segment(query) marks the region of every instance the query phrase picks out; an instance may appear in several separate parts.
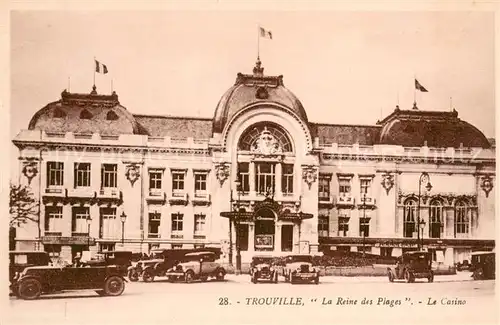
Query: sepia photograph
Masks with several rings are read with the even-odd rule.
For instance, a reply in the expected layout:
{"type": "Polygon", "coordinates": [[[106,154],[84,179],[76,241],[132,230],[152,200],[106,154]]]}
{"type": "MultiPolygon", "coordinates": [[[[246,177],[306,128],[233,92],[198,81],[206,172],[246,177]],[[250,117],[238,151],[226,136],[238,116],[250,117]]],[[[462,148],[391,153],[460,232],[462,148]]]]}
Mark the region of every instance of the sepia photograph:
{"type": "Polygon", "coordinates": [[[8,298],[3,310],[5,324],[434,324],[493,324],[498,323],[495,274],[496,231],[495,56],[495,11],[251,10],[10,10],[10,75],[8,117],[9,132],[3,160],[8,160],[3,191],[9,194],[9,222],[4,233],[8,238],[8,298]]]}

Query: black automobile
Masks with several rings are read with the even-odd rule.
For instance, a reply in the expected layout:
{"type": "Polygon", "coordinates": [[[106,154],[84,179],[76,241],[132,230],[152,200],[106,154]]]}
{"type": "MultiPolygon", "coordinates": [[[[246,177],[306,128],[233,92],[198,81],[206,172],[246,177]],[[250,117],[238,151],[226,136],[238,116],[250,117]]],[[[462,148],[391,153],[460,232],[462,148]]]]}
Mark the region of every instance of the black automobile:
{"type": "Polygon", "coordinates": [[[473,252],[471,255],[471,263],[470,270],[473,272],[472,277],[476,280],[495,279],[495,252],[473,252]]]}
{"type": "Polygon", "coordinates": [[[130,251],[104,251],[99,253],[98,253],[96,257],[92,259],[82,263],[84,267],[85,266],[104,266],[115,265],[123,276],[127,275],[128,268],[132,265],[133,253],[130,251]]]}
{"type": "Polygon", "coordinates": [[[278,283],[278,273],[275,267],[275,258],[272,256],[262,255],[252,256],[252,260],[250,266],[250,274],[252,283],[256,284],[261,280],[269,281],[273,283],[278,283]]]}
{"type": "Polygon", "coordinates": [[[43,294],[47,294],[65,291],[82,290],[94,290],[99,296],[117,296],[122,294],[125,288],[125,280],[116,266],[78,267],[69,265],[65,267],[41,266],[28,267],[23,270],[11,285],[11,289],[17,297],[27,300],[31,300],[39,298],[43,294]]]}
{"type": "Polygon", "coordinates": [[[152,282],[155,277],[162,277],[166,276],[167,271],[184,259],[186,254],[200,252],[211,252],[215,254],[218,259],[221,253],[221,248],[198,248],[196,249],[156,249],[152,250],[148,259],[138,261],[135,265],[128,267],[128,278],[133,282],[138,281],[141,277],[144,282],[152,282]]]}
{"type": "Polygon", "coordinates": [[[48,253],[43,251],[9,251],[9,258],[10,261],[9,266],[9,279],[11,284],[17,276],[27,267],[34,266],[46,266],[50,264],[50,257],[48,253]]]}
{"type": "Polygon", "coordinates": [[[427,278],[429,283],[434,281],[434,274],[432,270],[432,256],[430,252],[420,251],[414,251],[405,253],[399,257],[396,262],[396,266],[392,268],[391,267],[387,268],[388,279],[391,282],[402,279],[409,283],[415,282],[415,278],[427,278]]]}

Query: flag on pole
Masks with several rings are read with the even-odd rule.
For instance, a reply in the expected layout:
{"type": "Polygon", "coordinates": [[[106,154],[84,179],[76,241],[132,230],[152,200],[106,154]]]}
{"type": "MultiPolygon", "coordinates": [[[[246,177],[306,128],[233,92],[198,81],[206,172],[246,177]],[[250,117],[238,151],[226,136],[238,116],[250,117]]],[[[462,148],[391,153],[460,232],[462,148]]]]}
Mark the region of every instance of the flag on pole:
{"type": "Polygon", "coordinates": [[[259,27],[260,33],[260,37],[271,39],[272,39],[272,32],[269,30],[267,30],[261,27],[259,27]]]}
{"type": "Polygon", "coordinates": [[[96,64],[95,72],[105,74],[109,73],[108,72],[107,66],[103,64],[96,60],[95,61],[95,66],[96,64]]]}
{"type": "Polygon", "coordinates": [[[428,90],[420,84],[418,80],[416,78],[415,81],[415,89],[420,91],[423,92],[428,92],[428,90]]]}

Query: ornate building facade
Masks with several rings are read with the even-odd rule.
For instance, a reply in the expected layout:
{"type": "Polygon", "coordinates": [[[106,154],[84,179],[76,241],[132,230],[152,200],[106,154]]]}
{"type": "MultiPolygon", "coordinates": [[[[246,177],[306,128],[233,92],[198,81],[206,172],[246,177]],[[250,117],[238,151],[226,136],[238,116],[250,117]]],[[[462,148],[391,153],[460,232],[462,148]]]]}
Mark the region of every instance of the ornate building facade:
{"type": "Polygon", "coordinates": [[[274,254],[315,253],[327,250],[364,251],[376,254],[397,256],[404,251],[422,247],[433,252],[436,260],[449,264],[468,257],[472,250],[494,249],[495,227],[495,149],[481,131],[459,118],[457,111],[445,112],[395,109],[390,115],[372,126],[311,123],[300,101],[284,85],[282,76],[265,76],[259,59],[252,74],[238,74],[235,83],[220,99],[213,118],[192,118],[133,114],[119,103],[117,94],[103,95],[97,93],[95,86],[90,94],[62,93],[60,99],[45,106],[32,117],[27,130],[22,130],[12,142],[19,148],[19,182],[30,186],[40,203],[39,222],[28,223],[17,230],[16,245],[18,249],[42,249],[67,259],[88,248],[92,254],[100,250],[126,249],[142,253],[157,247],[166,248],[220,246],[226,254],[239,243],[244,261],[260,250],[274,254]]]}

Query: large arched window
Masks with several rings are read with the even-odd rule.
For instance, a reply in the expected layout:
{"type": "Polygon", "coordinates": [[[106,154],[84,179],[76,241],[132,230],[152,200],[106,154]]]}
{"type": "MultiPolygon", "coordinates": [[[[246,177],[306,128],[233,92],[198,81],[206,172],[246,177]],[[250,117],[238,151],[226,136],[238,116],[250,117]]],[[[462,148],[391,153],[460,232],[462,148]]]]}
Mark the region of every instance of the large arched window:
{"type": "Polygon", "coordinates": [[[416,213],[417,203],[414,199],[409,199],[405,201],[404,206],[404,220],[403,227],[404,237],[408,238],[412,238],[413,234],[416,230],[416,213]]]}
{"type": "Polygon", "coordinates": [[[464,201],[458,201],[455,206],[455,212],[454,219],[455,223],[454,227],[455,237],[468,237],[469,231],[470,231],[469,227],[470,223],[469,216],[469,209],[467,205],[464,201]]]}
{"type": "Polygon", "coordinates": [[[430,205],[429,212],[429,237],[432,238],[440,238],[441,236],[442,225],[443,217],[443,209],[441,201],[437,200],[433,200],[430,205]]]}
{"type": "Polygon", "coordinates": [[[293,151],[293,146],[288,136],[279,125],[268,122],[262,122],[253,125],[243,133],[240,139],[238,147],[239,150],[255,152],[266,154],[275,154],[293,151]]]}

